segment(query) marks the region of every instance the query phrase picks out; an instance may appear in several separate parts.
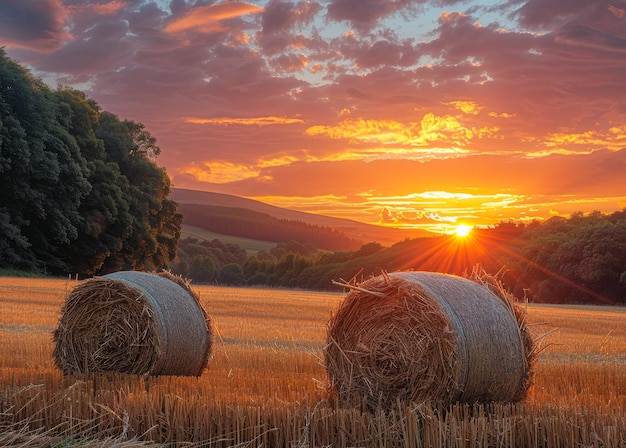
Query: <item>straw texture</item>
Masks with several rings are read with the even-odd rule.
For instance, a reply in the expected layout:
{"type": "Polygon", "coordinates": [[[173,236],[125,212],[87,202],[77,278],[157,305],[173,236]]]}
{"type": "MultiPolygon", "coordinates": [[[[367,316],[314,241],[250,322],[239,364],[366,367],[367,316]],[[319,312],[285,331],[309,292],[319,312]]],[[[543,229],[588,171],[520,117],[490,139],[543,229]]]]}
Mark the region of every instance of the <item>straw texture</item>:
{"type": "Polygon", "coordinates": [[[155,375],[200,375],[205,367],[211,354],[212,340],[210,320],[200,304],[197,296],[185,280],[166,272],[155,274],[131,271],[122,271],[89,280],[75,287],[66,300],[58,326],[54,333],[55,346],[53,356],[55,363],[65,374],[99,372],[114,372],[155,375]]]}
{"type": "Polygon", "coordinates": [[[525,324],[523,314],[496,280],[476,281],[449,275],[427,272],[397,272],[372,278],[352,288],[328,324],[325,360],[331,390],[341,404],[356,405],[364,402],[371,408],[389,406],[401,401],[448,404],[458,401],[469,403],[496,401],[517,401],[523,398],[530,384],[532,366],[534,362],[534,342],[525,324]]]}

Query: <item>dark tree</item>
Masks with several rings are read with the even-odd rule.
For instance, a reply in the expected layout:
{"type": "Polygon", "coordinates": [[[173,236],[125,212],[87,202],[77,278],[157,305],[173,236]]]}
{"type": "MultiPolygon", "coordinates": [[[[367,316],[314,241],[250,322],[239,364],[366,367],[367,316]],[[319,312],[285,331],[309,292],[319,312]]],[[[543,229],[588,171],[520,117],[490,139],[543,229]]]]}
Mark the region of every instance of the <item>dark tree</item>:
{"type": "Polygon", "coordinates": [[[8,58],[0,48],[0,229],[4,239],[0,246],[0,265],[14,267],[47,271],[65,270],[67,265],[57,252],[60,246],[77,239],[81,218],[79,210],[81,202],[90,190],[86,160],[81,154],[77,141],[63,125],[64,110],[56,101],[53,94],[46,85],[32,77],[28,71],[8,58]]]}

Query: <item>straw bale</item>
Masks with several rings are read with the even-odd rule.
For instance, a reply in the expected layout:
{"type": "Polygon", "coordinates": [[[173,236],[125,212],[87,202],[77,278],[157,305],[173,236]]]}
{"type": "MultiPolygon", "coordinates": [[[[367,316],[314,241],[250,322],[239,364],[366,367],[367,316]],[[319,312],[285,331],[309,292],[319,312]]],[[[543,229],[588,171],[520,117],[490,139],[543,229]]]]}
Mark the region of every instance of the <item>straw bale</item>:
{"type": "Polygon", "coordinates": [[[427,402],[448,405],[455,402],[519,401],[524,397],[531,381],[531,371],[535,355],[534,342],[524,321],[524,313],[495,279],[484,279],[480,281],[432,272],[397,272],[372,278],[352,288],[328,323],[327,344],[324,351],[326,367],[330,382],[329,389],[341,404],[356,405],[364,403],[371,408],[392,406],[399,400],[423,403],[427,402]]]}
{"type": "Polygon", "coordinates": [[[99,372],[113,372],[154,375],[181,375],[200,376],[211,356],[212,336],[210,319],[200,303],[198,297],[185,280],[166,271],[156,274],[132,271],[122,271],[85,281],[74,288],[67,297],[58,326],[53,335],[55,345],[53,356],[55,363],[65,374],[99,372]]]}

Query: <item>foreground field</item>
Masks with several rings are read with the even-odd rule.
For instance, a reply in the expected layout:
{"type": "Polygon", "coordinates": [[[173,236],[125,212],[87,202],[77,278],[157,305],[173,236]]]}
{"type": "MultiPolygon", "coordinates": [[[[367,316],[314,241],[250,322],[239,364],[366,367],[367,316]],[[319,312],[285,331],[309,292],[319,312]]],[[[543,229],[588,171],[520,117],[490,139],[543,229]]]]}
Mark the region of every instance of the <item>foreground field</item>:
{"type": "Polygon", "coordinates": [[[528,306],[528,318],[538,335],[548,333],[536,368],[534,386],[523,404],[457,405],[445,410],[403,402],[390,412],[369,414],[356,409],[339,409],[326,398],[326,374],[321,362],[328,318],[344,296],[336,294],[239,288],[195,287],[212,319],[215,333],[214,357],[201,378],[167,377],[148,378],[128,375],[79,375],[63,377],[52,362],[52,336],[66,294],[77,284],[73,281],[0,278],[0,446],[100,447],[145,446],[231,447],[386,446],[419,447],[572,447],[577,446],[626,447],[626,308],[528,306]]]}

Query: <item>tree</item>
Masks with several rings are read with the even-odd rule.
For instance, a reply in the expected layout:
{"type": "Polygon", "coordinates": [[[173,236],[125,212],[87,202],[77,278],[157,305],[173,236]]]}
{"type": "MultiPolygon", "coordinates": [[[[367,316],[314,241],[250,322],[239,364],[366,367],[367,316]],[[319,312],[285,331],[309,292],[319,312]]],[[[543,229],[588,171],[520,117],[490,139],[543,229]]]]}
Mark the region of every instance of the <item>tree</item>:
{"type": "Polygon", "coordinates": [[[517,239],[515,257],[509,261],[517,273],[516,290],[528,290],[532,299],[537,301],[567,303],[578,302],[609,303],[626,303],[626,286],[619,281],[626,270],[626,220],[620,211],[606,217],[597,211],[586,216],[579,212],[574,214],[568,219],[560,217],[548,219],[545,223],[529,225],[517,239]]]}
{"type": "Polygon", "coordinates": [[[192,260],[189,267],[189,277],[197,283],[208,283],[212,282],[215,278],[215,274],[216,270],[215,264],[211,258],[198,255],[195,255],[192,260]]]}
{"type": "Polygon", "coordinates": [[[218,275],[218,282],[221,284],[228,285],[237,286],[245,284],[245,279],[242,266],[236,263],[231,263],[222,267],[218,275]]]}
{"type": "Polygon", "coordinates": [[[127,196],[128,181],[122,174],[117,164],[108,161],[103,141],[97,138],[94,132],[99,120],[98,106],[88,100],[82,92],[68,89],[64,90],[59,89],[56,93],[59,104],[64,112],[65,124],[80,146],[81,153],[86,157],[88,169],[88,181],[91,187],[89,192],[81,202],[79,210],[81,218],[78,237],[73,241],[60,248],[62,255],[67,261],[69,271],[89,275],[100,274],[105,260],[121,249],[132,219],[127,196]]]}
{"type": "Polygon", "coordinates": [[[0,264],[28,269],[53,270],[64,270],[67,263],[56,253],[60,245],[67,244],[76,239],[81,218],[79,211],[81,201],[91,188],[87,180],[88,168],[76,141],[63,125],[63,109],[59,107],[52,92],[42,81],[34,79],[27,70],[7,57],[4,50],[0,50],[0,224],[5,240],[0,246],[0,264]]]}

